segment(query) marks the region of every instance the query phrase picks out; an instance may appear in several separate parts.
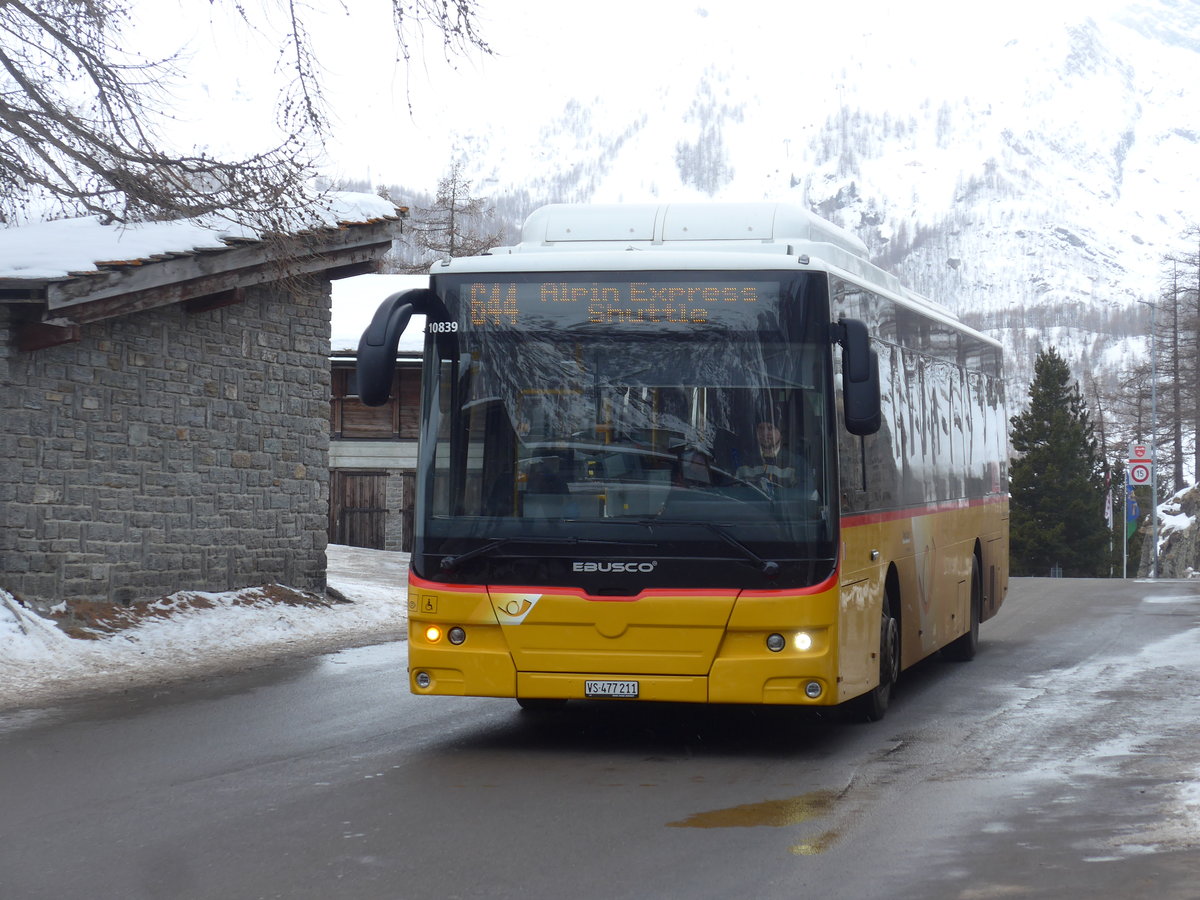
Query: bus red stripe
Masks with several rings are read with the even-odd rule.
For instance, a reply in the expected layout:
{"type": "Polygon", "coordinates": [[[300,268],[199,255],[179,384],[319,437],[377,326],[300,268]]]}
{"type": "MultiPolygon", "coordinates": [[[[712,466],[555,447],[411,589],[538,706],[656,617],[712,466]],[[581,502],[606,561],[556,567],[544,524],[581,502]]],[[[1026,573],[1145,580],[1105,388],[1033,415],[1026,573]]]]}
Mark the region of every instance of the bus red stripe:
{"type": "Polygon", "coordinates": [[[844,516],[840,519],[843,529],[913,518],[945,512],[979,507],[1008,500],[1008,494],[997,494],[982,498],[966,498],[919,506],[908,507],[895,510],[875,511],[844,516]]]}
{"type": "Polygon", "coordinates": [[[662,596],[679,597],[714,597],[732,594],[748,597],[768,597],[818,594],[833,589],[836,585],[840,572],[836,570],[823,582],[814,586],[773,590],[742,590],[737,588],[711,589],[646,589],[634,595],[594,596],[576,587],[496,585],[489,587],[485,585],[466,585],[432,582],[409,572],[409,586],[419,589],[487,593],[530,593],[575,596],[592,602],[635,602],[646,597],[662,596]]]}

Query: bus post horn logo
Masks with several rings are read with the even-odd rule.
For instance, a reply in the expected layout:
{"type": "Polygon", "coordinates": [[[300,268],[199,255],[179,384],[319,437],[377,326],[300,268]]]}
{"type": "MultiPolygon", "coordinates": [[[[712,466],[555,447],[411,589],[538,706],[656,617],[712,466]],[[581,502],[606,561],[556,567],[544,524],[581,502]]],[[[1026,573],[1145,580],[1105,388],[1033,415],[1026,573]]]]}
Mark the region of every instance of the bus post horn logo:
{"type": "Polygon", "coordinates": [[[520,594],[497,594],[492,596],[492,605],[500,624],[505,625],[521,624],[540,599],[542,595],[520,594]]]}

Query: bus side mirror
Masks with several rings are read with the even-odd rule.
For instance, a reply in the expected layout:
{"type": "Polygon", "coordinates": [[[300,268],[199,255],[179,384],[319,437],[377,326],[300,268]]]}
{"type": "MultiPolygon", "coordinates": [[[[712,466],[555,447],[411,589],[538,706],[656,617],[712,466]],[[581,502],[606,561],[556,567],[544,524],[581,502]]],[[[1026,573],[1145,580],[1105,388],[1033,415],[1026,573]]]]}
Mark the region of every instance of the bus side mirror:
{"type": "Polygon", "coordinates": [[[367,406],[380,406],[388,401],[394,373],[398,343],[414,312],[426,313],[435,295],[429,289],[411,289],[392,294],[379,306],[371,322],[360,339],[356,363],[359,398],[367,406]]]}
{"type": "Polygon", "coordinates": [[[877,353],[870,348],[867,326],[862,321],[853,319],[840,319],[836,329],[837,339],[843,348],[842,365],[843,410],[846,428],[851,434],[862,436],[877,433],[881,426],[881,397],[877,353]]]}

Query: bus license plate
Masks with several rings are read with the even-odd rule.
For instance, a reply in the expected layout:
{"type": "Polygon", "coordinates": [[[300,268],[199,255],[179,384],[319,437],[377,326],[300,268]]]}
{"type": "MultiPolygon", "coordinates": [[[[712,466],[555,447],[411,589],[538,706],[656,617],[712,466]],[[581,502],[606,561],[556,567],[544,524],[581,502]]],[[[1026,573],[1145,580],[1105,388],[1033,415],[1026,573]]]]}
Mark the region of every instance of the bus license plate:
{"type": "Polygon", "coordinates": [[[639,694],[639,683],[635,681],[595,680],[586,680],[585,685],[585,696],[589,698],[637,698],[639,694]]]}

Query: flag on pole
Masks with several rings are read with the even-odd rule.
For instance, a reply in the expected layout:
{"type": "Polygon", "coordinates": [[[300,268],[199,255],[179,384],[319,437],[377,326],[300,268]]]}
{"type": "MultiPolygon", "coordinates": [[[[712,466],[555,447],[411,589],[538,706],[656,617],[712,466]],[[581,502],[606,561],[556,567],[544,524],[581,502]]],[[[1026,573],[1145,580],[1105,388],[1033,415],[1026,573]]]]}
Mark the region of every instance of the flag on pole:
{"type": "Polygon", "coordinates": [[[1140,518],[1140,507],[1134,493],[1134,487],[1131,485],[1127,485],[1126,506],[1126,536],[1129,540],[1136,531],[1139,518],[1140,518]]]}
{"type": "Polygon", "coordinates": [[[1113,506],[1114,500],[1111,483],[1111,471],[1106,464],[1105,469],[1105,502],[1104,515],[1107,529],[1111,532],[1113,527],[1113,506]]]}

